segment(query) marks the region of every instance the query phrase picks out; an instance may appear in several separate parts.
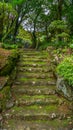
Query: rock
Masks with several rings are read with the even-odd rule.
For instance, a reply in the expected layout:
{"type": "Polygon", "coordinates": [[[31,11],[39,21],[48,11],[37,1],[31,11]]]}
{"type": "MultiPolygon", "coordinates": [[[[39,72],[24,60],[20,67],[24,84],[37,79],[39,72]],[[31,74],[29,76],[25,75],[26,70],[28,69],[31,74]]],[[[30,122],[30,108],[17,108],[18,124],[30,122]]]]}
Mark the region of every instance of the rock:
{"type": "Polygon", "coordinates": [[[60,115],[59,120],[62,120],[64,118],[61,116],[60,115]]]}
{"type": "Polygon", "coordinates": [[[9,101],[8,103],[7,101],[6,108],[9,109],[14,106],[14,102],[13,101],[9,101]]]}
{"type": "MultiPolygon", "coordinates": [[[[72,125],[73,122],[69,122],[69,125],[72,125]]],[[[72,130],[73,130],[73,129],[72,128],[72,130]]]]}
{"type": "Polygon", "coordinates": [[[12,112],[13,113],[16,111],[13,109],[12,112]]]}
{"type": "Polygon", "coordinates": [[[65,114],[63,115],[63,119],[66,119],[67,118],[65,114]]]}
{"type": "Polygon", "coordinates": [[[34,86],[36,82],[34,81],[32,83],[34,86]]]}
{"type": "Polygon", "coordinates": [[[56,92],[54,89],[52,92],[53,95],[57,93],[56,92]]]}
{"type": "Polygon", "coordinates": [[[16,99],[15,103],[17,107],[19,104],[19,103],[16,99]]]}
{"type": "Polygon", "coordinates": [[[70,120],[71,120],[71,117],[68,116],[67,119],[70,120]]]}
{"type": "Polygon", "coordinates": [[[0,91],[3,87],[4,86],[0,86],[0,91]]]}
{"type": "Polygon", "coordinates": [[[7,119],[11,116],[10,115],[9,113],[6,113],[5,116],[7,119]]]}
{"type": "Polygon", "coordinates": [[[48,85],[55,85],[56,83],[52,81],[48,81],[48,83],[47,81],[48,85]]]}
{"type": "Polygon", "coordinates": [[[39,89],[38,91],[39,95],[41,92],[39,89]]]}
{"type": "Polygon", "coordinates": [[[45,77],[44,73],[41,77],[43,80],[45,77]]]}
{"type": "Polygon", "coordinates": [[[3,119],[2,115],[1,114],[0,117],[0,123],[3,119]]]}
{"type": "Polygon", "coordinates": [[[32,71],[31,67],[30,69],[29,67],[29,71],[32,71]]]}
{"type": "Polygon", "coordinates": [[[34,64],[32,65],[35,67],[38,65],[34,64]]]}
{"type": "Polygon", "coordinates": [[[60,98],[59,102],[59,106],[60,105],[64,104],[64,100],[63,102],[60,98]]]}
{"type": "Polygon", "coordinates": [[[55,119],[57,117],[55,113],[52,113],[51,118],[51,119],[55,119]]]}
{"type": "Polygon", "coordinates": [[[18,82],[15,82],[16,85],[20,85],[22,83],[18,82]]]}
{"type": "Polygon", "coordinates": [[[66,115],[64,114],[60,114],[59,116],[59,120],[65,119],[66,117],[66,115]]]}
{"type": "Polygon", "coordinates": [[[43,106],[38,107],[41,109],[42,107],[43,106]]]}
{"type": "Polygon", "coordinates": [[[65,97],[72,101],[73,99],[73,90],[72,89],[64,79],[60,77],[58,77],[57,80],[57,86],[56,84],[58,92],[62,92],[65,97]]]}
{"type": "Polygon", "coordinates": [[[30,127],[27,127],[26,130],[30,130],[30,127]]]}

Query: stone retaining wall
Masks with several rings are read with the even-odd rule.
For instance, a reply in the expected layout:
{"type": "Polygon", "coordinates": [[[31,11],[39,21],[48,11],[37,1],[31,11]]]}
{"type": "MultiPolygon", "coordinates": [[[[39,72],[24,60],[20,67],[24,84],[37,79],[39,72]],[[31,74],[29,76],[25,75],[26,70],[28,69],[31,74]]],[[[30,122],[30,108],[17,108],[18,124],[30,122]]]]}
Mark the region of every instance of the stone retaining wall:
{"type": "Polygon", "coordinates": [[[12,107],[14,103],[12,103],[14,102],[10,100],[12,100],[11,97],[12,97],[11,92],[11,85],[14,79],[15,79],[16,71],[16,64],[19,57],[18,51],[13,51],[10,53],[11,54],[7,56],[6,59],[5,61],[4,59],[4,62],[1,68],[0,69],[0,112],[5,109],[8,108],[12,107]]]}
{"type": "MultiPolygon", "coordinates": [[[[63,59],[62,59],[55,53],[54,55],[54,48],[53,47],[49,47],[51,48],[47,48],[49,49],[47,50],[50,56],[49,61],[50,59],[50,64],[52,72],[53,70],[53,75],[54,75],[57,81],[56,86],[57,86],[56,89],[57,92],[67,98],[68,100],[73,101],[73,88],[69,86],[69,84],[65,81],[63,77],[60,77],[57,73],[56,69],[58,65],[63,59]]],[[[62,55],[64,56],[64,54],[62,55]]],[[[65,57],[63,57],[63,58],[64,58],[65,57]]]]}

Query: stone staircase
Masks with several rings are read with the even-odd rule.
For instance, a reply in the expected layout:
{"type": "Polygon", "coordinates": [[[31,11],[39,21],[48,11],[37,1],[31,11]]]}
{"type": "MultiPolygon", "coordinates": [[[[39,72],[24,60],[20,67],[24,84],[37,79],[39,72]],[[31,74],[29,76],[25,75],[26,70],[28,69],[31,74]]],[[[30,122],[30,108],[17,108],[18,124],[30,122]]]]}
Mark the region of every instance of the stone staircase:
{"type": "Polygon", "coordinates": [[[18,64],[17,71],[17,75],[15,80],[12,86],[12,94],[15,104],[12,108],[8,110],[3,113],[3,117],[4,121],[3,120],[2,126],[0,130],[42,130],[72,130],[73,126],[72,118],[73,120],[72,112],[70,109],[70,105],[69,101],[68,101],[56,93],[56,80],[55,80],[50,68],[50,64],[48,60],[48,56],[47,52],[43,51],[39,52],[40,51],[28,50],[24,50],[22,51],[21,52],[21,56],[18,64]]]}

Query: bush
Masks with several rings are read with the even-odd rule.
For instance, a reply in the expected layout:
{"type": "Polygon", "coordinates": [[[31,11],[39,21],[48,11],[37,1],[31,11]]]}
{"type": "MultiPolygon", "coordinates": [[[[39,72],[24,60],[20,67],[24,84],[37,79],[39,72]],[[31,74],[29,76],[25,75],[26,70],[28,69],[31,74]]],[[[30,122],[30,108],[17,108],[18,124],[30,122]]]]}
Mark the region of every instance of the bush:
{"type": "Polygon", "coordinates": [[[17,46],[19,45],[15,44],[3,43],[2,46],[3,48],[8,49],[17,49],[19,47],[17,46]]]}
{"type": "Polygon", "coordinates": [[[66,45],[67,46],[70,36],[69,35],[69,31],[67,25],[67,23],[65,21],[61,20],[55,20],[52,22],[51,23],[49,26],[49,31],[51,35],[51,42],[52,42],[54,46],[59,47],[65,46],[66,45]],[[52,34],[53,32],[53,36],[52,34]]]}
{"type": "Polygon", "coordinates": [[[73,56],[65,58],[58,66],[57,69],[58,74],[64,78],[68,83],[69,85],[73,87],[73,56]]]}
{"type": "Polygon", "coordinates": [[[73,37],[72,37],[69,44],[69,48],[73,49],[73,37]]]}
{"type": "Polygon", "coordinates": [[[42,42],[41,41],[38,47],[39,50],[46,50],[47,48],[50,44],[49,42],[45,41],[42,42]]]}

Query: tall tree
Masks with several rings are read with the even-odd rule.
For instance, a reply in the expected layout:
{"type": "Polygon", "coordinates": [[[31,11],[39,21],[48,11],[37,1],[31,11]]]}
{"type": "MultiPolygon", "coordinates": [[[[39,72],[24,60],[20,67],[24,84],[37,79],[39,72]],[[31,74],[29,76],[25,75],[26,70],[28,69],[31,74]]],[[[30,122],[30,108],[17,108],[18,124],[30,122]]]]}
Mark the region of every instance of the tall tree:
{"type": "Polygon", "coordinates": [[[57,0],[58,4],[58,13],[57,11],[58,15],[58,20],[62,20],[62,9],[64,1],[65,0],[57,0]]]}

